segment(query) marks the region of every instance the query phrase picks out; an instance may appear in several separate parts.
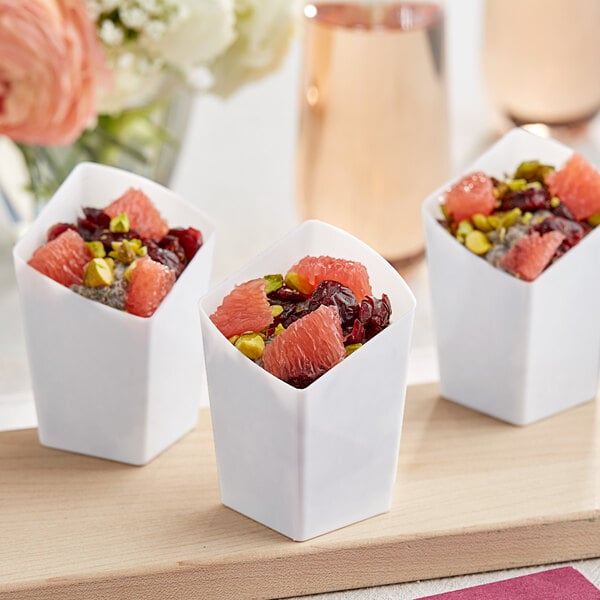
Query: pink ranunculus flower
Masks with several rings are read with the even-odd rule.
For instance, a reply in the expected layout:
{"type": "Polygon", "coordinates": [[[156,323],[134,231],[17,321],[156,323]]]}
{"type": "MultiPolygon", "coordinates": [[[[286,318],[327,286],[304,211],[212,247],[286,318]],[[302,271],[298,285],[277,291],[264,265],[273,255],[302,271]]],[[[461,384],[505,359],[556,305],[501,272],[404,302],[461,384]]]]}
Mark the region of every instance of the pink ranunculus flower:
{"type": "Polygon", "coordinates": [[[87,13],[85,0],[0,0],[0,132],[17,142],[39,145],[66,145],[75,141],[95,116],[97,89],[110,75],[105,65],[103,48],[96,36],[95,24],[87,13]]]}

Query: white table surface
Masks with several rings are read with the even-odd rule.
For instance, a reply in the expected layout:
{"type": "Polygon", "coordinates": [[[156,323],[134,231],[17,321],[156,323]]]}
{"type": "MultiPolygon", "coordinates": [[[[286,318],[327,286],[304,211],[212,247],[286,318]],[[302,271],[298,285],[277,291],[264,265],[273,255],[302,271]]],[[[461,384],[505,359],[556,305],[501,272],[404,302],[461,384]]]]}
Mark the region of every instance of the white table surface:
{"type": "MultiPolygon", "coordinates": [[[[281,70],[225,101],[209,97],[198,98],[172,183],[173,188],[206,211],[214,219],[218,232],[213,281],[218,281],[236,270],[251,256],[266,248],[297,221],[294,205],[294,160],[296,129],[297,87],[300,58],[299,44],[295,43],[281,70]]],[[[447,0],[447,34],[449,90],[453,163],[455,172],[463,168],[493,139],[490,113],[482,87],[478,55],[481,11],[481,0],[447,0]]],[[[0,242],[0,429],[32,426],[35,421],[23,335],[13,274],[9,260],[10,246],[0,242]]],[[[325,600],[357,600],[410,599],[506,578],[539,569],[534,568],[420,582],[313,596],[325,600]]],[[[408,380],[412,383],[437,380],[437,370],[429,307],[426,265],[407,272],[407,280],[417,295],[418,304],[408,380]]],[[[596,585],[600,585],[600,559],[572,563],[596,585]]],[[[580,142],[580,148],[597,161],[599,154],[595,140],[600,140],[600,124],[595,124],[591,138],[580,142]]]]}

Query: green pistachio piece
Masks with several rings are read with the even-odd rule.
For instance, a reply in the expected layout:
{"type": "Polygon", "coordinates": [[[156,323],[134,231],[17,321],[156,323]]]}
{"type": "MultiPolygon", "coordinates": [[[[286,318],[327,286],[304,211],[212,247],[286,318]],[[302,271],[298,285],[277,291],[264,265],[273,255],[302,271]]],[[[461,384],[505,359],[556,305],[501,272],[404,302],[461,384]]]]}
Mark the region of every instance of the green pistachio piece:
{"type": "Polygon", "coordinates": [[[469,220],[464,220],[459,223],[456,232],[456,238],[462,243],[464,243],[466,237],[469,233],[473,231],[473,226],[469,220]]]}
{"type": "Polygon", "coordinates": [[[90,242],[85,242],[86,245],[94,258],[102,258],[106,256],[106,252],[103,243],[100,241],[92,241],[90,242]]]}
{"type": "Polygon", "coordinates": [[[560,204],[561,203],[559,198],[555,196],[551,198],[550,202],[550,206],[553,208],[557,208],[560,204]]]}
{"type": "Polygon", "coordinates": [[[93,258],[86,266],[84,270],[83,283],[86,287],[91,287],[110,286],[114,281],[114,275],[112,270],[104,258],[93,258]]]}
{"type": "Polygon", "coordinates": [[[523,161],[517,168],[514,174],[514,179],[524,179],[530,182],[535,181],[542,182],[548,174],[554,171],[554,167],[540,163],[539,161],[523,161]]]}
{"type": "Polygon", "coordinates": [[[487,218],[489,226],[493,229],[496,229],[500,227],[502,222],[500,216],[496,215],[491,215],[487,217],[487,218]]]}
{"type": "Polygon", "coordinates": [[[441,205],[440,203],[440,209],[442,213],[444,218],[446,221],[450,221],[450,218],[446,208],[446,206],[443,202],[441,205]]]}
{"type": "Polygon", "coordinates": [[[493,191],[494,195],[497,199],[499,199],[503,198],[505,194],[510,190],[509,186],[504,182],[500,182],[494,187],[493,191]]]}
{"type": "Polygon", "coordinates": [[[506,182],[508,186],[511,191],[521,191],[525,189],[527,184],[527,180],[522,178],[517,178],[519,179],[513,179],[506,182]]]}
{"type": "Polygon", "coordinates": [[[110,219],[109,230],[114,233],[124,233],[129,232],[130,228],[130,223],[127,214],[124,212],[119,215],[110,219]]]}
{"type": "Polygon", "coordinates": [[[506,236],[507,230],[505,227],[500,227],[498,230],[498,237],[500,242],[504,242],[506,236]]]}
{"type": "Polygon", "coordinates": [[[588,224],[593,227],[600,225],[600,212],[597,212],[589,217],[587,220],[588,224]]]}
{"type": "Polygon", "coordinates": [[[238,340],[240,336],[238,335],[233,335],[235,336],[231,336],[229,339],[230,342],[235,345],[236,341],[238,340]]]}
{"type": "Polygon", "coordinates": [[[136,267],[138,262],[134,260],[124,271],[123,273],[123,277],[127,282],[131,282],[131,276],[133,271],[136,267]]]}
{"type": "Polygon", "coordinates": [[[281,333],[285,330],[285,328],[280,322],[275,328],[273,334],[275,336],[280,334],[281,333]]]}
{"type": "Polygon", "coordinates": [[[540,189],[543,187],[540,181],[534,181],[527,184],[526,189],[531,189],[533,188],[540,189]]]}
{"type": "Polygon", "coordinates": [[[350,344],[345,346],[346,356],[348,356],[361,347],[362,347],[362,343],[358,343],[354,344],[350,344]]]}
{"type": "Polygon", "coordinates": [[[124,240],[120,242],[112,242],[111,245],[113,249],[109,254],[109,256],[123,263],[128,264],[134,261],[137,255],[136,250],[136,246],[132,242],[132,240],[124,240]]]}
{"type": "Polygon", "coordinates": [[[281,288],[283,284],[283,276],[280,274],[272,274],[268,275],[264,275],[264,279],[266,283],[266,293],[267,295],[281,288]]]}
{"type": "Polygon", "coordinates": [[[508,228],[513,226],[518,223],[522,213],[521,209],[517,207],[506,213],[504,215],[501,220],[501,228],[508,228]]]}
{"type": "Polygon", "coordinates": [[[244,355],[253,360],[257,360],[262,356],[265,346],[264,340],[258,333],[244,333],[234,343],[235,347],[243,353],[244,355]]]}
{"type": "Polygon", "coordinates": [[[525,212],[521,219],[521,222],[526,225],[529,225],[533,217],[533,213],[529,212],[525,212]]]}
{"type": "Polygon", "coordinates": [[[273,304],[275,305],[271,305],[271,312],[273,317],[277,317],[283,313],[283,307],[280,305],[273,304]]]}
{"type": "Polygon", "coordinates": [[[301,277],[301,276],[294,272],[288,272],[285,277],[284,281],[286,285],[293,289],[298,291],[303,294],[308,295],[312,292],[306,280],[301,277]]]}
{"type": "Polygon", "coordinates": [[[492,230],[492,226],[488,223],[488,218],[482,214],[478,213],[472,216],[472,220],[475,227],[477,229],[484,232],[488,232],[492,230]]]}
{"type": "Polygon", "coordinates": [[[483,255],[487,253],[492,247],[492,245],[485,234],[481,231],[475,230],[470,233],[466,236],[465,243],[466,247],[472,252],[478,255],[483,255]]]}

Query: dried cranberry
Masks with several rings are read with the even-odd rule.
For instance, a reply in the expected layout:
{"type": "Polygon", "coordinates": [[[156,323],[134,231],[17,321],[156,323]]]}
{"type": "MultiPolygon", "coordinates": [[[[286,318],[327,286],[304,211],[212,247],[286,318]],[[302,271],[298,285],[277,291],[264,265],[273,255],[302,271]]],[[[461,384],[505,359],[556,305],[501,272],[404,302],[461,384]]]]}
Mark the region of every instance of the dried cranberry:
{"type": "Polygon", "coordinates": [[[309,297],[294,289],[284,284],[282,287],[270,293],[268,296],[269,300],[279,301],[275,303],[288,302],[301,302],[307,299],[309,297]]]}
{"type": "Polygon", "coordinates": [[[364,326],[365,330],[365,342],[388,326],[392,310],[391,304],[386,294],[383,294],[381,300],[371,296],[366,296],[361,303],[359,314],[359,319],[364,326]]]}
{"type": "Polygon", "coordinates": [[[567,219],[571,221],[576,221],[573,215],[566,205],[561,202],[558,206],[552,208],[552,212],[558,217],[563,217],[561,218],[567,219]]]}
{"type": "Polygon", "coordinates": [[[178,239],[181,246],[185,254],[187,262],[191,261],[203,243],[202,235],[200,231],[192,227],[188,227],[187,229],[179,228],[174,228],[169,230],[167,235],[174,236],[178,239]]]}
{"type": "Polygon", "coordinates": [[[590,231],[590,227],[583,223],[556,216],[551,216],[536,224],[531,227],[531,231],[537,231],[542,235],[551,231],[557,231],[565,235],[565,238],[557,250],[553,258],[553,261],[565,254],[571,248],[581,241],[586,234],[590,231]]]}
{"type": "Polygon", "coordinates": [[[331,306],[336,306],[338,310],[342,324],[342,329],[351,328],[359,312],[359,304],[354,294],[350,289],[335,281],[327,280],[320,282],[311,295],[308,306],[309,311],[316,310],[320,305],[331,306]]]}
{"type": "Polygon", "coordinates": [[[143,243],[147,248],[149,257],[154,260],[168,267],[174,271],[177,278],[183,271],[185,266],[174,252],[160,247],[156,240],[150,239],[144,239],[143,243]]]}
{"type": "Polygon", "coordinates": [[[169,234],[167,234],[159,241],[159,246],[164,249],[176,254],[178,258],[182,265],[187,265],[188,261],[186,254],[177,236],[169,234]]]}
{"type": "Polygon", "coordinates": [[[351,344],[357,344],[365,342],[365,328],[362,322],[358,319],[356,319],[350,332],[345,338],[344,342],[346,345],[351,344]]]}
{"type": "Polygon", "coordinates": [[[300,310],[296,310],[280,321],[282,325],[286,328],[294,322],[309,314],[311,311],[307,309],[302,309],[300,310]]]}
{"type": "Polygon", "coordinates": [[[299,389],[303,389],[316,380],[319,377],[311,377],[307,375],[301,375],[289,378],[285,381],[294,387],[299,389]]]}
{"type": "Polygon", "coordinates": [[[506,211],[518,208],[522,211],[532,211],[545,209],[551,210],[549,191],[544,187],[533,187],[524,190],[507,192],[502,199],[501,204],[501,210],[506,211]]]}
{"type": "Polygon", "coordinates": [[[98,209],[90,207],[83,207],[82,210],[85,216],[86,220],[95,226],[104,229],[108,229],[110,225],[110,221],[111,219],[109,215],[105,213],[102,209],[98,209]]]}
{"type": "Polygon", "coordinates": [[[65,223],[57,223],[48,229],[47,236],[47,241],[51,241],[55,239],[67,230],[70,229],[77,231],[77,229],[74,225],[65,223]]]}
{"type": "Polygon", "coordinates": [[[85,241],[101,241],[103,244],[107,252],[112,250],[112,242],[119,242],[125,239],[129,240],[132,239],[141,238],[138,232],[130,229],[130,232],[112,232],[108,229],[96,228],[91,230],[81,227],[77,227],[78,231],[85,241]]]}

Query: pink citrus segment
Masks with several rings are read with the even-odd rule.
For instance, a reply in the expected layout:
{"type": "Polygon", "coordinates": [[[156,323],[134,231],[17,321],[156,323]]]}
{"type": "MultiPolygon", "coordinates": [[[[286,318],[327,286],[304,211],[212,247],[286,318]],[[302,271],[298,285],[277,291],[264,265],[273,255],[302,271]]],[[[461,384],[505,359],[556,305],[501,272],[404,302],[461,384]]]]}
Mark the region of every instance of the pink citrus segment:
{"type": "Polygon", "coordinates": [[[552,195],[558,197],[572,213],[576,220],[586,219],[592,215],[600,211],[600,173],[580,154],[574,153],[562,169],[549,174],[545,180],[552,195]]]}
{"type": "Polygon", "coordinates": [[[224,298],[222,303],[210,317],[211,320],[215,325],[227,338],[247,332],[259,332],[273,323],[273,317],[266,293],[266,281],[262,278],[257,278],[238,285],[224,298]]]}
{"type": "Polygon", "coordinates": [[[541,235],[536,231],[522,238],[505,254],[500,263],[500,267],[518,276],[525,281],[532,281],[538,277],[550,262],[558,248],[565,239],[564,235],[557,231],[552,231],[541,235]]]}
{"type": "Polygon", "coordinates": [[[496,204],[496,199],[493,192],[493,183],[491,178],[482,172],[475,172],[465,176],[460,180],[446,193],[445,200],[445,205],[447,213],[451,216],[454,222],[458,223],[463,220],[470,219],[477,213],[482,214],[486,216],[492,213],[496,204]]]}
{"type": "Polygon", "coordinates": [[[299,291],[307,295],[311,294],[318,285],[325,280],[335,281],[352,290],[359,303],[367,295],[372,295],[372,290],[367,269],[362,263],[328,256],[306,256],[288,270],[288,275],[294,274],[294,282],[299,291]]]}
{"type": "Polygon", "coordinates": [[[263,366],[268,372],[298,388],[303,388],[322,375],[345,358],[346,354],[343,342],[343,336],[339,314],[336,307],[321,305],[318,309],[294,322],[267,345],[262,356],[263,366]]]}
{"type": "Polygon", "coordinates": [[[169,228],[166,222],[161,216],[148,197],[142,190],[131,188],[120,197],[107,206],[104,210],[112,219],[124,212],[128,215],[131,228],[137,231],[142,237],[160,239],[167,234],[169,228]]]}
{"type": "Polygon", "coordinates": [[[74,284],[78,285],[82,284],[84,267],[93,258],[83,239],[78,232],[72,229],[67,229],[57,237],[38,248],[28,262],[32,267],[59,283],[68,287],[74,284]]]}
{"type": "Polygon", "coordinates": [[[166,266],[146,257],[137,260],[135,267],[132,271],[125,306],[126,311],[135,315],[143,317],[150,317],[155,311],[174,285],[176,277],[174,271],[166,266]]]}

